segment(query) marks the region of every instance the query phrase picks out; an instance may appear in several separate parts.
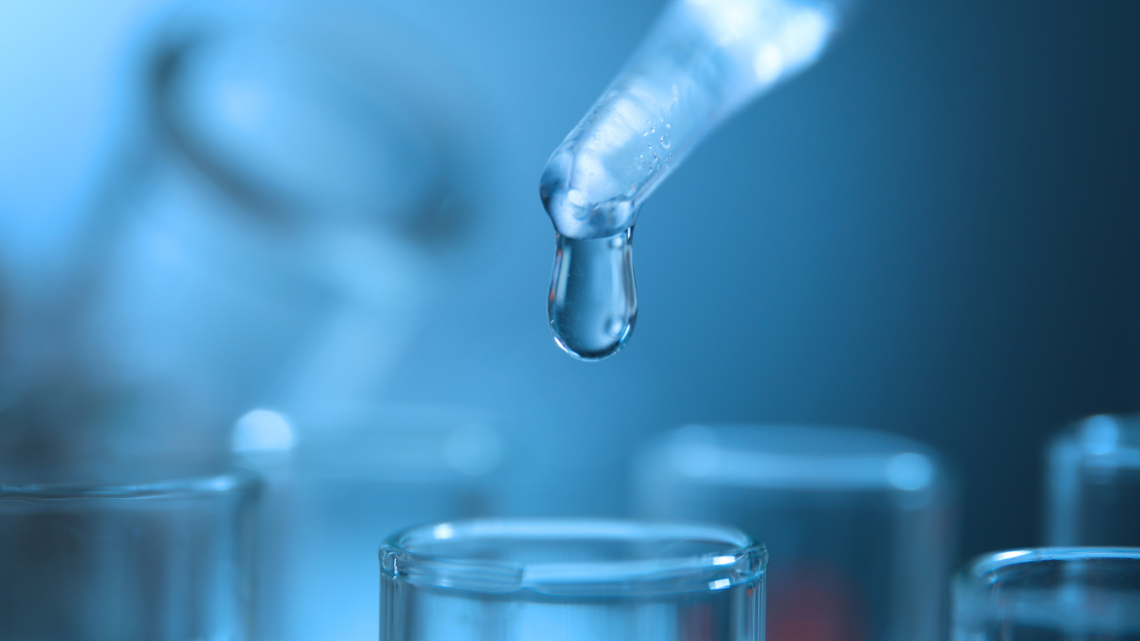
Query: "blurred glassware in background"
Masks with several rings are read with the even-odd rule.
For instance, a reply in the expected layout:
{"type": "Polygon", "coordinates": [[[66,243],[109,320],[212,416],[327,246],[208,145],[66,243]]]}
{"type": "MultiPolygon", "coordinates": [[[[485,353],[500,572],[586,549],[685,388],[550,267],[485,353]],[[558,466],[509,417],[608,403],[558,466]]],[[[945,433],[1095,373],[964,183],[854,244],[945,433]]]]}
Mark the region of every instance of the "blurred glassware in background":
{"type": "Polygon", "coordinates": [[[1094,548],[1047,548],[998,552],[977,558],[958,574],[953,584],[952,641],[1135,641],[1140,638],[1140,548],[1094,548]]]}
{"type": "Polygon", "coordinates": [[[119,465],[94,468],[72,468],[66,475],[4,466],[0,473],[0,638],[12,641],[182,641],[190,639],[250,641],[253,637],[253,528],[259,481],[251,471],[185,472],[119,465]]]}
{"type": "Polygon", "coordinates": [[[15,468],[34,468],[49,476],[55,472],[67,473],[71,468],[89,466],[109,466],[119,459],[129,468],[144,460],[150,465],[204,466],[224,464],[228,459],[204,433],[206,413],[170,390],[142,387],[131,389],[101,389],[67,378],[44,384],[9,387],[0,396],[0,482],[9,482],[6,471],[15,468]]]}
{"type": "Polygon", "coordinates": [[[199,442],[224,454],[227,425],[252,406],[287,399],[296,406],[354,404],[376,398],[416,329],[426,301],[439,289],[439,269],[478,235],[482,165],[468,158],[485,128],[467,125],[480,114],[473,92],[450,62],[433,50],[427,37],[393,21],[364,2],[210,2],[187,5],[157,35],[142,75],[135,135],[93,206],[67,282],[54,288],[20,287],[5,309],[3,351],[12,396],[30,399],[81,396],[140,396],[166,404],[170,414],[192,413],[199,442]]]}
{"type": "Polygon", "coordinates": [[[507,455],[501,433],[487,416],[471,410],[433,406],[363,406],[351,410],[342,406],[332,410],[301,412],[287,415],[267,409],[251,410],[234,425],[232,444],[237,461],[260,470],[267,480],[259,539],[261,638],[267,641],[369,641],[378,638],[375,555],[385,534],[410,524],[484,515],[492,510],[488,481],[507,455]]]}
{"type": "Polygon", "coordinates": [[[654,518],[685,518],[729,523],[765,541],[776,557],[769,580],[768,635],[772,641],[916,641],[944,639],[944,592],[952,561],[955,535],[955,496],[945,471],[931,448],[901,437],[868,430],[798,426],[690,426],[676,430],[640,448],[634,462],[634,511],[640,516],[654,518]]]}
{"type": "Polygon", "coordinates": [[[763,641],[766,549],[739,531],[721,526],[578,519],[486,519],[415,527],[391,535],[381,549],[381,641],[551,640],[556,641],[657,641],[703,639],[731,641],[763,641]]]}
{"type": "Polygon", "coordinates": [[[1052,546],[1140,546],[1140,417],[1097,415],[1076,423],[1054,439],[1047,451],[1047,523],[1045,536],[1046,544],[1052,546]]]}

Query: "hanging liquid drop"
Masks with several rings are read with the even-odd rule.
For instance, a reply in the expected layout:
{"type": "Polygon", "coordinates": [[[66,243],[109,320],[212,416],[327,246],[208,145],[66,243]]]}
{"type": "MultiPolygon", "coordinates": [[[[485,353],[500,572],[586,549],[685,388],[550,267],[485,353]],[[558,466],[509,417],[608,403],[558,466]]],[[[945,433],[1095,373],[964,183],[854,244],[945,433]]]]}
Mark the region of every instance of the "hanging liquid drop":
{"type": "Polygon", "coordinates": [[[574,239],[556,233],[557,247],[548,302],[548,313],[551,330],[558,345],[574,357],[584,360],[600,360],[618,352],[630,336],[636,320],[637,306],[632,260],[632,228],[610,237],[593,239],[574,239]]]}
{"type": "Polygon", "coordinates": [[[560,236],[549,305],[551,327],[558,343],[574,356],[589,360],[604,358],[621,348],[632,330],[637,310],[627,232],[635,224],[639,210],[654,191],[708,133],[750,101],[814,64],[858,0],[669,0],[655,24],[595,104],[552,153],[540,178],[539,191],[544,207],[560,236]],[[617,238],[619,246],[605,244],[617,238]]]}

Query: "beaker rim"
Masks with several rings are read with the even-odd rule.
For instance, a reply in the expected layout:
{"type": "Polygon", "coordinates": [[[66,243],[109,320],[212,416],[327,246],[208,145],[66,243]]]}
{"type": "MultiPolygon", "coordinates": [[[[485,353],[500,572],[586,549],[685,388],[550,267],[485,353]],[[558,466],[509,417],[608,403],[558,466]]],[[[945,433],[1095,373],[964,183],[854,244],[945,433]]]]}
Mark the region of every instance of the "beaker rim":
{"type": "Polygon", "coordinates": [[[987,553],[974,558],[959,572],[958,581],[978,582],[979,581],[992,583],[1000,580],[1003,572],[1014,571],[1021,566],[1044,562],[1084,562],[1098,560],[1123,560],[1140,562],[1140,547],[1109,547],[1081,546],[1079,547],[1049,547],[1016,549],[987,553]]]}
{"type": "Polygon", "coordinates": [[[419,586],[483,593],[505,593],[523,591],[558,597],[597,597],[638,596],[718,590],[761,581],[767,567],[766,547],[736,528],[705,523],[566,517],[562,518],[487,518],[410,527],[390,535],[380,548],[381,572],[386,578],[419,586]]]}
{"type": "Polygon", "coordinates": [[[1084,459],[1084,464],[1093,467],[1122,467],[1133,468],[1140,467],[1140,414],[1096,414],[1070,424],[1061,432],[1054,437],[1050,445],[1054,456],[1066,456],[1063,452],[1071,452],[1070,456],[1076,456],[1084,459]]]}
{"type": "Polygon", "coordinates": [[[635,467],[650,485],[687,483],[740,489],[817,492],[900,492],[904,494],[930,494],[952,489],[949,473],[936,451],[921,442],[896,434],[868,428],[831,425],[775,423],[743,424],[739,423],[719,424],[687,424],[659,435],[638,450],[635,467]]]}
{"type": "Polygon", "coordinates": [[[260,476],[255,472],[244,468],[232,467],[216,469],[172,469],[163,473],[160,467],[146,467],[139,469],[116,470],[112,473],[105,470],[87,475],[73,473],[63,477],[39,476],[31,475],[27,470],[7,479],[0,475],[0,501],[32,501],[181,498],[256,492],[261,486],[260,476]]]}

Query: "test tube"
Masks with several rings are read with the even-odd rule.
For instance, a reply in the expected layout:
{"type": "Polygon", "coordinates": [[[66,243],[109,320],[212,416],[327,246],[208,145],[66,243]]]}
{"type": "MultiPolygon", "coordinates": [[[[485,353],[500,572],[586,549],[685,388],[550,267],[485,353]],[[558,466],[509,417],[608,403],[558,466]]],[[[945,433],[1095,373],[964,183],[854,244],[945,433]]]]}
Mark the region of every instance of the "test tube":
{"type": "Polygon", "coordinates": [[[259,482],[252,472],[232,470],[217,473],[178,475],[166,470],[160,475],[128,464],[86,473],[71,467],[65,476],[46,478],[43,471],[0,468],[0,638],[13,641],[162,641],[212,640],[250,641],[254,639],[253,527],[259,482]]]}
{"type": "Polygon", "coordinates": [[[1140,546],[1140,416],[1097,415],[1076,423],[1054,439],[1047,451],[1047,518],[1045,540],[1049,546],[1140,546]]]}
{"type": "Polygon", "coordinates": [[[928,447],[904,438],[871,430],[799,426],[693,426],[677,429],[641,447],[635,459],[633,485],[634,508],[641,517],[707,520],[728,523],[752,533],[769,544],[775,558],[769,576],[768,637],[773,641],[851,641],[926,641],[944,638],[944,589],[949,576],[954,536],[953,491],[937,456],[928,447]]]}
{"type": "Polygon", "coordinates": [[[507,454],[498,422],[478,410],[442,406],[378,405],[281,411],[262,408],[246,413],[235,425],[232,444],[238,461],[259,471],[267,479],[258,535],[262,641],[374,641],[378,636],[375,588],[378,576],[373,557],[385,534],[409,524],[479,516],[493,510],[489,485],[507,454]]]}
{"type": "Polygon", "coordinates": [[[735,529],[710,525],[574,519],[487,519],[416,527],[391,535],[381,548],[381,641],[529,641],[538,639],[561,641],[659,641],[704,639],[730,641],[761,641],[764,637],[765,548],[735,529]]]}
{"type": "Polygon", "coordinates": [[[1133,641],[1140,637],[1140,548],[1083,548],[1059,547],[999,552],[978,557],[958,574],[953,584],[952,641],[1133,641]]]}

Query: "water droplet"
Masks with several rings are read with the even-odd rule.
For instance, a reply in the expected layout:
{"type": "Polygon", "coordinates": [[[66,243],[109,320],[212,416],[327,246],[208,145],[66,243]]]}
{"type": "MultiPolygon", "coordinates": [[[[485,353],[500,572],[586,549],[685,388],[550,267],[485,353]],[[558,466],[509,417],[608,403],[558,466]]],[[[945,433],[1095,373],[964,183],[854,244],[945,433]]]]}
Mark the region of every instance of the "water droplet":
{"type": "Polygon", "coordinates": [[[665,124],[665,128],[668,129],[672,128],[671,127],[671,125],[669,124],[665,124]]]}
{"type": "Polygon", "coordinates": [[[557,235],[557,248],[548,303],[550,327],[558,345],[573,356],[583,360],[600,360],[617,352],[629,338],[635,325],[637,310],[636,294],[632,261],[632,228],[611,237],[582,240],[557,235]]]}
{"type": "Polygon", "coordinates": [[[652,127],[650,131],[650,133],[655,133],[656,130],[655,127],[652,127]]]}
{"type": "Polygon", "coordinates": [[[644,132],[643,133],[643,137],[647,137],[649,133],[648,131],[644,132]]]}

